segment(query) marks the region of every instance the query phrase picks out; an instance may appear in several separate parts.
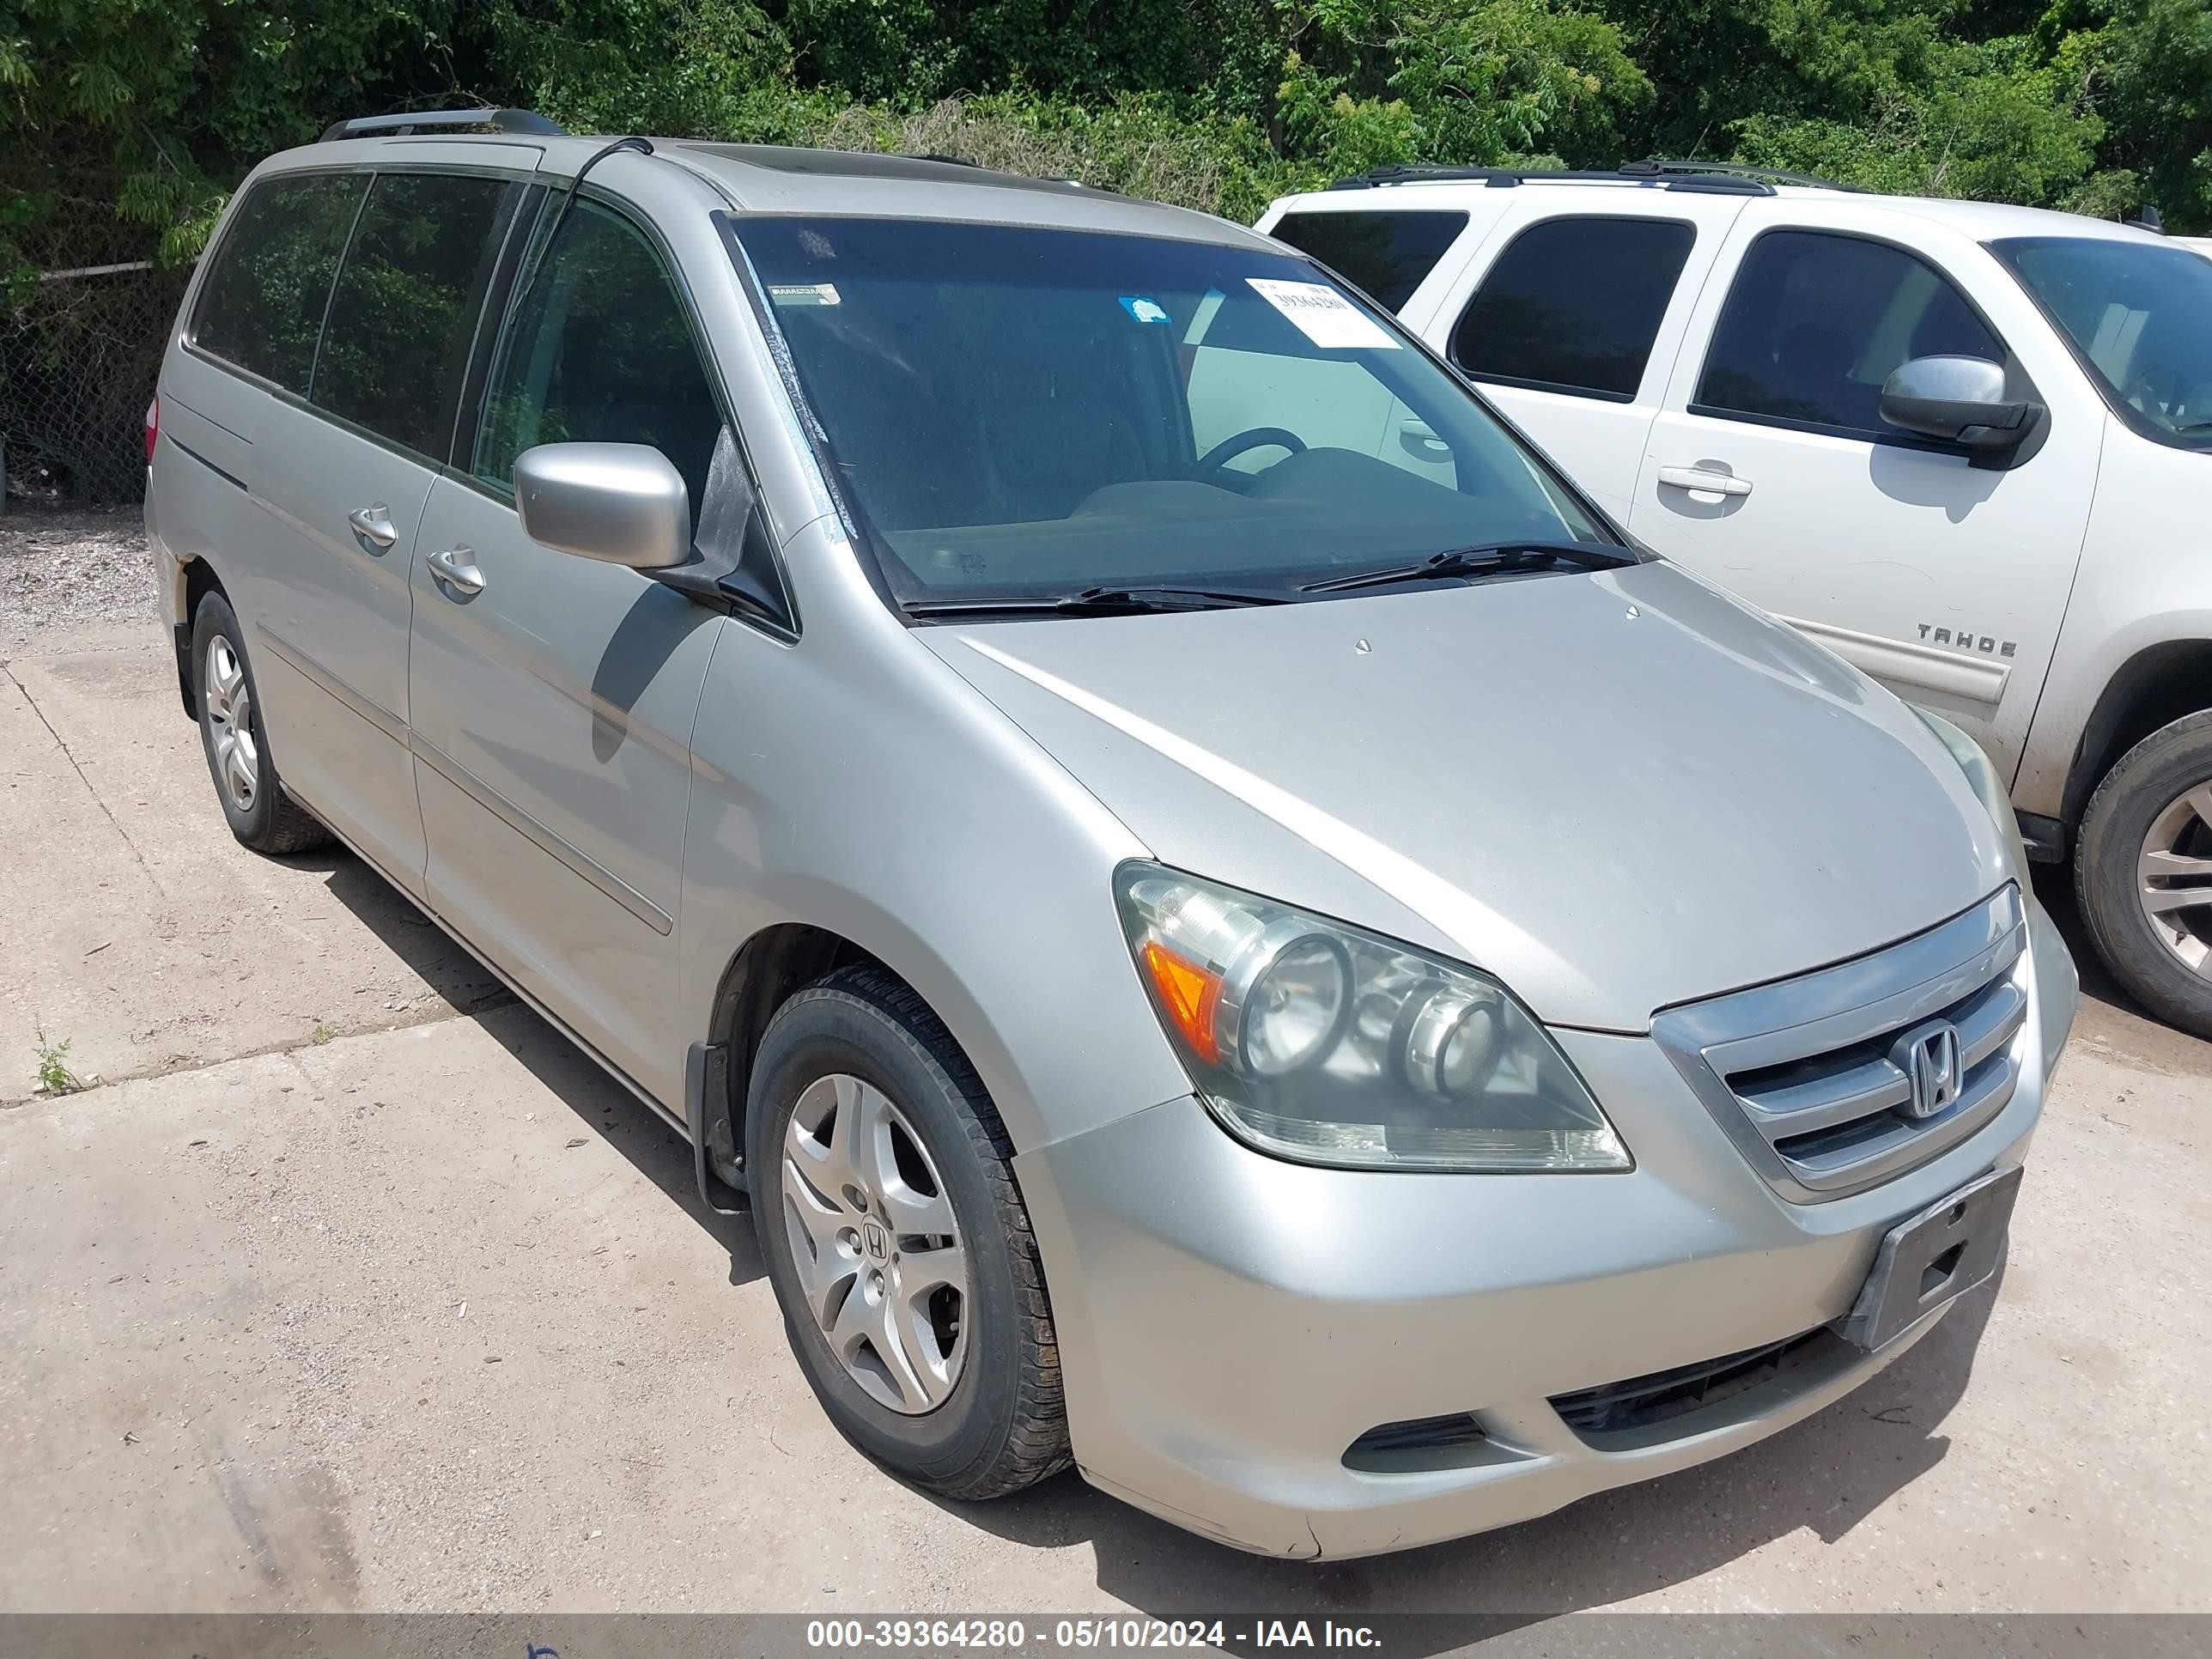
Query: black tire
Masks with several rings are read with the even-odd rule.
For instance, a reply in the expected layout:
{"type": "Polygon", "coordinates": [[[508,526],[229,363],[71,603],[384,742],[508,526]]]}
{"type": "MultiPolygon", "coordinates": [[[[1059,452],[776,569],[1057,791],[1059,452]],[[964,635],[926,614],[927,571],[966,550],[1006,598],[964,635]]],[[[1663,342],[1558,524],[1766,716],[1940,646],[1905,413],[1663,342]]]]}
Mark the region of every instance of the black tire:
{"type": "MultiPolygon", "coordinates": [[[[2189,791],[2212,781],[2212,711],[2177,720],[2138,743],[2100,781],[2082,819],[2074,858],[2076,890],[2087,928],[2100,957],[2120,983],[2157,1017],[2197,1036],[2212,1038],[2212,978],[2184,963],[2145,915],[2138,896],[2137,863],[2146,836],[2160,816],[2189,791]]],[[[2212,908],[2193,911],[2191,923],[2212,939],[2212,908]]],[[[2197,842],[2212,857],[2212,828],[2198,828],[2197,842]]]]}
{"type": "Polygon", "coordinates": [[[270,856],[293,854],[326,845],[333,837],[323,823],[285,794],[272,757],[262,720],[259,693],[238,619],[224,595],[211,592],[203,598],[194,617],[191,672],[204,749],[219,803],[235,839],[251,849],[270,856]],[[219,725],[208,681],[210,646],[221,641],[234,658],[246,693],[246,729],[253,738],[252,787],[250,799],[242,803],[233,797],[219,754],[219,725]]]}
{"type": "Polygon", "coordinates": [[[752,1067],[746,1120],[747,1163],[754,1179],[753,1212],[761,1250],[799,1365],[831,1421],[855,1447],[896,1474],[934,1492],[964,1500],[995,1498],[1027,1487],[1070,1464],[1058,1350],[1038,1249],[1012,1168],[1012,1147],[988,1094],[965,1057],[922,999],[881,968],[841,969],[795,994],[772,1018],[752,1067]],[[848,1073],[884,1093],[924,1142],[968,1248],[972,1284],[963,1308],[967,1357],[949,1396],[925,1415],[902,1415],[869,1396],[836,1357],[806,1304],[787,1231],[782,1182],[783,1138],[802,1092],[820,1078],[848,1073]]]}

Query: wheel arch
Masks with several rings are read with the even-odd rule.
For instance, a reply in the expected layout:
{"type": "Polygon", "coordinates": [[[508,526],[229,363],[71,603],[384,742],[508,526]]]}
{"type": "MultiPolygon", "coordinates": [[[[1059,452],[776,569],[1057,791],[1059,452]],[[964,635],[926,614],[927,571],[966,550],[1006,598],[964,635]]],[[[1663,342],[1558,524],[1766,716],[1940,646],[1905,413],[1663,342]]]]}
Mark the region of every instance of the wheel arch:
{"type": "Polygon", "coordinates": [[[210,593],[220,593],[228,600],[227,590],[206,558],[192,556],[181,561],[179,567],[183,583],[181,619],[173,630],[180,695],[186,716],[197,722],[200,714],[191,653],[191,633],[201,602],[210,593]]]}
{"type": "Polygon", "coordinates": [[[908,982],[864,946],[829,928],[791,921],[764,927],[744,941],[726,965],[714,995],[708,1041],[727,1047],[730,1118],[741,1146],[749,1079],[760,1041],[777,1010],[800,989],[840,968],[872,964],[908,982]]]}
{"type": "Polygon", "coordinates": [[[2118,760],[2148,736],[2177,720],[2212,708],[2212,639],[2185,638],[2163,641],[2141,648],[2110,678],[2083,726],[2062,797],[2062,820],[2076,830],[2099,782],[2118,760]]]}

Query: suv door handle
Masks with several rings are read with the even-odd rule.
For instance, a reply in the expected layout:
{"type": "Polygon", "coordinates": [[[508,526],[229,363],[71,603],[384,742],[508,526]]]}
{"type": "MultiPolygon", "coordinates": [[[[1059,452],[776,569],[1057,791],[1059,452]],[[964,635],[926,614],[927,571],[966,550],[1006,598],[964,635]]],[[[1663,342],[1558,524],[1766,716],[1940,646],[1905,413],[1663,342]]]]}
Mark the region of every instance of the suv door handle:
{"type": "Polygon", "coordinates": [[[475,562],[472,550],[465,544],[458,544],[453,548],[432,553],[426,560],[433,576],[462,595],[473,595],[483,591],[486,584],[483,573],[475,562]]]}
{"type": "Polygon", "coordinates": [[[1747,495],[1752,490],[1752,482],[1728,472],[1701,466],[1661,466],[1657,473],[1657,481],[1661,485],[1688,490],[1712,493],[1730,496],[1747,495]]]}
{"type": "Polygon", "coordinates": [[[1406,418],[1401,422],[1398,430],[1400,446],[1404,452],[1416,459],[1429,461],[1450,459],[1449,447],[1426,422],[1415,418],[1406,418]]]}
{"type": "Polygon", "coordinates": [[[398,532],[389,518],[387,506],[380,501],[348,514],[348,522],[357,537],[371,544],[379,550],[388,550],[397,542],[398,532]]]}

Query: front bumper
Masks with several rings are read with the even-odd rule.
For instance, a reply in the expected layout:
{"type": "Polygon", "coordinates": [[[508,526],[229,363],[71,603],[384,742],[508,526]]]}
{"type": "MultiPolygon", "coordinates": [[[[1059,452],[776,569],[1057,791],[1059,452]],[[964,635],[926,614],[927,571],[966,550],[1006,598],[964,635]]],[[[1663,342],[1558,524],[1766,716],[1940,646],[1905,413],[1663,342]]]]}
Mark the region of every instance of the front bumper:
{"type": "Polygon", "coordinates": [[[1179,1524],[1246,1549],[1288,1556],[1352,1556],[1417,1546],[1531,1518],[1601,1490],[1688,1467],[1747,1445],[1817,1411],[1894,1361],[1942,1317],[1939,1309],[1873,1356],[1820,1337],[1779,1374],[1657,1424],[1620,1432],[1577,1432],[1552,1402],[1558,1397],[1766,1346],[1825,1327],[1848,1313],[1887,1229],[1985,1171],[2021,1162],[2076,1000],[2073,969],[2046,917],[2031,905],[2034,991],[2021,1086],[2000,1114],[1971,1139],[1885,1185],[1823,1205],[1790,1205],[1764,1184],[1650,1039],[1571,1031],[1555,1032],[1638,1158],[1626,1175],[1471,1176],[1326,1170],[1273,1160],[1237,1143],[1189,1096],[1024,1155],[1017,1166],[1046,1257],[1076,1462],[1092,1483],[1179,1524]],[[1376,1468],[1346,1466],[1347,1449],[1380,1425],[1470,1413],[1482,1437],[1376,1468]]]}

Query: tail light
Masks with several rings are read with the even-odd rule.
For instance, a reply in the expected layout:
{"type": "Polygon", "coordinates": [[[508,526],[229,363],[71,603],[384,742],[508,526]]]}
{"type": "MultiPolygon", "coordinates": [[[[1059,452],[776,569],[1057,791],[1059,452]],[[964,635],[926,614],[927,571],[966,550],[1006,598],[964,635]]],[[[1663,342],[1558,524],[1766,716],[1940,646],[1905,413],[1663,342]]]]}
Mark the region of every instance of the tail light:
{"type": "Polygon", "coordinates": [[[154,457],[158,436],[159,419],[158,393],[149,402],[144,421],[144,445],[146,463],[150,466],[154,457]]]}

